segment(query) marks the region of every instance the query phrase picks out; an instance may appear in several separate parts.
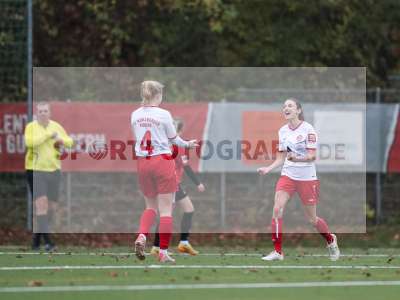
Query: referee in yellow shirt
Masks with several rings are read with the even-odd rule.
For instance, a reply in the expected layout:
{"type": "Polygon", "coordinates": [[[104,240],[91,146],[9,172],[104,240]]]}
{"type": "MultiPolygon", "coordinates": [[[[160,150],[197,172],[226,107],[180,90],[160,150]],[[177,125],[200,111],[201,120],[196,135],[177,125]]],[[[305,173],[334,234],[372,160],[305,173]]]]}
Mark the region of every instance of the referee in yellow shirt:
{"type": "Polygon", "coordinates": [[[60,159],[60,147],[72,147],[73,141],[67,134],[61,125],[50,119],[51,112],[49,104],[45,102],[39,102],[36,107],[37,120],[28,123],[25,129],[25,142],[26,148],[25,167],[27,174],[27,178],[34,205],[34,230],[32,246],[34,250],[40,250],[40,240],[42,235],[45,243],[45,250],[49,252],[54,249],[54,244],[51,242],[49,234],[49,222],[48,218],[49,206],[49,201],[55,201],[58,199],[61,163],[60,159]]]}

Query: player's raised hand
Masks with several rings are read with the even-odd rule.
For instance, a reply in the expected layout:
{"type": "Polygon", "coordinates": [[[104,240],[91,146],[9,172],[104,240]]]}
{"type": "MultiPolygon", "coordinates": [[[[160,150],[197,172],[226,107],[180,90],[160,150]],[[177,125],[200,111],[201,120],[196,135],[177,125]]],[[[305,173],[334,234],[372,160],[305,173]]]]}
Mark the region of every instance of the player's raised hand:
{"type": "Polygon", "coordinates": [[[257,172],[261,175],[265,175],[269,173],[271,171],[269,167],[261,167],[257,169],[257,172]]]}
{"type": "Polygon", "coordinates": [[[199,144],[197,140],[191,140],[189,141],[188,142],[188,148],[194,148],[199,147],[199,144]]]}
{"type": "Polygon", "coordinates": [[[205,191],[205,187],[201,182],[197,187],[198,191],[200,192],[204,192],[205,191]]]}

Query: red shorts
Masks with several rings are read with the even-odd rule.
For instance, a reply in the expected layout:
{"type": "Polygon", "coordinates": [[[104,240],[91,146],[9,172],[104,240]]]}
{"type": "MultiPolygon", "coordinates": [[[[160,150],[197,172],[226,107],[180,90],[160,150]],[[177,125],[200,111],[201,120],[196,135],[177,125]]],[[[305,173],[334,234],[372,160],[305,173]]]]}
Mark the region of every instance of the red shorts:
{"type": "Polygon", "coordinates": [[[177,182],[175,168],[175,163],[173,159],[167,159],[165,155],[159,155],[146,158],[138,158],[137,162],[138,180],[139,185],[140,189],[146,198],[155,198],[157,195],[162,194],[175,193],[177,190],[177,182]]]}
{"type": "Polygon", "coordinates": [[[318,203],[319,199],[319,194],[320,184],[319,180],[304,181],[294,180],[286,176],[281,176],[278,181],[276,185],[276,191],[286,191],[291,197],[296,191],[299,195],[301,200],[304,205],[314,205],[318,203]]]}

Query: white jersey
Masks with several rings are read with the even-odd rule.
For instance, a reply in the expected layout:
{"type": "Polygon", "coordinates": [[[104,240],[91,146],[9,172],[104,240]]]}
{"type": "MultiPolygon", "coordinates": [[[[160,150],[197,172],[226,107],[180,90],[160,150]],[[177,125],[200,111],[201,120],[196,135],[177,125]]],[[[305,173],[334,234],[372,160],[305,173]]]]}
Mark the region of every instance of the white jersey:
{"type": "Polygon", "coordinates": [[[143,106],[131,113],[131,124],[136,143],[135,144],[135,154],[140,157],[160,155],[161,154],[172,154],[169,140],[176,138],[177,135],[171,114],[168,111],[155,106],[143,106]]]}
{"type": "MultiPolygon", "coordinates": [[[[299,158],[305,157],[308,149],[317,149],[317,135],[312,125],[304,121],[302,121],[296,128],[292,129],[287,125],[283,126],[279,131],[279,151],[293,152],[299,158]]],[[[287,176],[292,179],[302,181],[317,180],[315,164],[314,162],[295,162],[285,159],[281,174],[283,176],[287,176]]]]}

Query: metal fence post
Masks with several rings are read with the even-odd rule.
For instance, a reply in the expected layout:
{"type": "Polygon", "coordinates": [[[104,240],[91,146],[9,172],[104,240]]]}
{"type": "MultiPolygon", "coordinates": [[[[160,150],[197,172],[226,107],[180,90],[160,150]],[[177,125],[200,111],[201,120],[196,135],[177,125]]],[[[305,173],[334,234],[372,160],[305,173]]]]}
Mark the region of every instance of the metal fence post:
{"type": "Polygon", "coordinates": [[[226,219],[226,173],[224,172],[222,172],[220,176],[220,227],[221,229],[225,229],[226,219]]]}
{"type": "Polygon", "coordinates": [[[68,232],[70,232],[71,228],[71,174],[69,171],[66,176],[66,189],[67,207],[67,224],[68,232]]]}
{"type": "MultiPolygon", "coordinates": [[[[33,109],[32,104],[32,59],[33,27],[33,17],[32,4],[32,0],[27,0],[27,60],[27,93],[28,115],[28,122],[32,121],[32,114],[33,116],[32,109],[33,109]]],[[[27,228],[29,231],[33,230],[33,203],[32,196],[29,189],[29,186],[27,185],[27,228]]]]}
{"type": "MultiPolygon", "coordinates": [[[[381,171],[379,170],[375,175],[375,198],[376,216],[375,221],[376,225],[380,224],[382,217],[382,200],[381,175],[381,171]]],[[[381,135],[381,124],[380,119],[378,123],[379,125],[378,132],[379,136],[378,139],[379,143],[378,152],[378,158],[380,166],[381,167],[382,167],[381,150],[380,146],[382,142],[381,135]]],[[[381,91],[380,87],[377,87],[376,90],[375,99],[375,103],[379,105],[381,102],[381,91]]],[[[381,114],[379,114],[379,118],[381,118],[381,114]]]]}
{"type": "MultiPolygon", "coordinates": [[[[226,172],[226,168],[225,163],[226,165],[226,161],[224,161],[223,170],[220,175],[220,225],[221,231],[225,231],[226,221],[226,172]]],[[[222,110],[224,113],[228,110],[226,106],[227,102],[225,98],[224,98],[220,100],[222,105],[223,104],[222,110]]],[[[224,135],[222,136],[227,136],[226,133],[226,126],[224,126],[223,131],[224,129],[224,135]]]]}

